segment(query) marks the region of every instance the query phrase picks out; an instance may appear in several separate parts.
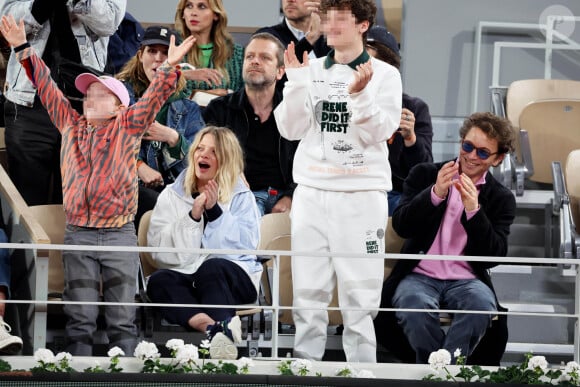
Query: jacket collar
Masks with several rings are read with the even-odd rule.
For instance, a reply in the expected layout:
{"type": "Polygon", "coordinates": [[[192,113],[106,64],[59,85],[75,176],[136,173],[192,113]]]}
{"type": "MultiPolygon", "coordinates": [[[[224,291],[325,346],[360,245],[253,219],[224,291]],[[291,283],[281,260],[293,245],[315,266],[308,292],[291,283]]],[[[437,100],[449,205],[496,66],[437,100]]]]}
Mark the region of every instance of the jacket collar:
{"type": "MultiPolygon", "coordinates": [[[[367,50],[363,50],[363,52],[356,59],[346,65],[350,67],[354,70],[356,70],[356,66],[365,63],[369,60],[370,60],[370,55],[365,51],[367,50]]],[[[333,48],[328,54],[324,62],[324,69],[328,69],[333,65],[338,63],[334,60],[335,51],[333,48]]]]}
{"type": "MultiPolygon", "coordinates": [[[[240,110],[244,110],[246,105],[250,103],[244,86],[231,95],[231,101],[233,106],[240,110]]],[[[275,109],[282,100],[282,92],[277,86],[274,91],[273,102],[273,109],[275,109]]]]}

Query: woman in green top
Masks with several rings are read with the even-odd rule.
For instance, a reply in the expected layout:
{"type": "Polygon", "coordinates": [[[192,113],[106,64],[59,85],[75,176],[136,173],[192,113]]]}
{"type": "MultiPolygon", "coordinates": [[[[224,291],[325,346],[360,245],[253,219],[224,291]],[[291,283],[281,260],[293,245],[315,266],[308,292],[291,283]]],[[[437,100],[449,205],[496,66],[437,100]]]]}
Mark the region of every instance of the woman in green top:
{"type": "Polygon", "coordinates": [[[175,18],[175,27],[184,39],[191,35],[196,36],[196,42],[191,50],[186,56],[186,61],[195,68],[188,70],[183,70],[184,76],[194,84],[193,89],[204,90],[212,94],[223,95],[238,89],[243,85],[242,74],[242,68],[244,48],[234,42],[232,37],[227,30],[227,15],[221,0],[180,0],[177,6],[175,18]]]}

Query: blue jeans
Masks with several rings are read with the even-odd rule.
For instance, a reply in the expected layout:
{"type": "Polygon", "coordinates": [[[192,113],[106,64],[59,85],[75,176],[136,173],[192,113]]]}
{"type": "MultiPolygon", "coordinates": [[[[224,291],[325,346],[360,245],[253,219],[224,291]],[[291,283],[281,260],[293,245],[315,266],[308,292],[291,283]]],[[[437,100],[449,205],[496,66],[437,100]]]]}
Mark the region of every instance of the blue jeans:
{"type": "Polygon", "coordinates": [[[259,210],[261,215],[262,216],[266,214],[271,213],[272,209],[274,206],[282,196],[282,192],[278,190],[274,189],[270,187],[270,188],[262,190],[257,191],[253,191],[256,201],[259,210]],[[274,191],[277,193],[273,194],[273,192],[274,191]]]}
{"type": "Polygon", "coordinates": [[[401,192],[392,190],[388,192],[388,216],[392,216],[399,203],[401,195],[401,192]]]}
{"type": "MultiPolygon", "coordinates": [[[[490,325],[494,314],[455,314],[446,335],[441,327],[438,313],[430,312],[425,313],[397,311],[396,316],[411,346],[415,352],[417,363],[427,363],[430,353],[439,349],[444,348],[452,354],[459,348],[462,355],[468,357],[473,351],[490,325]]],[[[479,279],[463,280],[440,280],[412,272],[399,283],[392,300],[393,306],[397,308],[420,309],[441,309],[489,311],[496,311],[496,299],[492,290],[479,279]]]]}

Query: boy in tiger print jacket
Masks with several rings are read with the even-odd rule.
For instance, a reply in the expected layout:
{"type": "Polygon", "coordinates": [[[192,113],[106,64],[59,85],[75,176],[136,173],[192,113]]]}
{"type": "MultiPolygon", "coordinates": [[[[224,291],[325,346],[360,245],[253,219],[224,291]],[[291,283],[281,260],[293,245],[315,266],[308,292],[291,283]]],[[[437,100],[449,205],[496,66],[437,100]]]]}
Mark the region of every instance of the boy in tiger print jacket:
{"type": "MultiPolygon", "coordinates": [[[[186,39],[179,47],[171,40],[167,62],[159,68],[155,78],[145,94],[138,102],[130,107],[127,90],[120,81],[110,77],[96,77],[91,74],[80,74],[74,83],[85,96],[82,115],[78,114],[51,78],[49,70],[27,41],[23,21],[16,22],[12,16],[2,16],[0,31],[13,48],[17,58],[38,91],[39,96],[51,119],[62,135],[61,160],[64,206],[66,218],[65,245],[137,246],[137,242],[133,221],[137,206],[137,187],[136,158],[142,136],[153,121],[158,110],[175,89],[180,72],[175,67],[191,47],[195,39],[186,39]]],[[[93,336],[95,332],[99,297],[102,283],[102,293],[106,302],[131,303],[135,298],[139,256],[136,252],[89,251],[63,251],[65,286],[63,297],[64,301],[83,301],[83,305],[65,304],[64,310],[68,318],[66,327],[67,351],[74,355],[91,356],[93,336]]],[[[137,330],[135,324],[135,308],[126,306],[109,306],[104,309],[110,347],[118,346],[127,354],[132,354],[137,342],[137,330]]]]}

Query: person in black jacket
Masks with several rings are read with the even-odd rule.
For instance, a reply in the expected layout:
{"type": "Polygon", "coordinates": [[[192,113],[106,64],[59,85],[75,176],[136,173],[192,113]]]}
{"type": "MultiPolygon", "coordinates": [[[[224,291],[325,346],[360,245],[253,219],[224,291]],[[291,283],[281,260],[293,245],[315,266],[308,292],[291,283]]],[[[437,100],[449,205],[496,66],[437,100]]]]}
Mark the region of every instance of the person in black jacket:
{"type": "Polygon", "coordinates": [[[284,73],[284,46],[276,37],[268,33],[260,33],[253,35],[245,49],[243,69],[244,88],[226,96],[213,99],[202,113],[206,124],[229,127],[237,136],[245,153],[245,175],[262,215],[272,212],[289,212],[291,207],[291,199],[295,186],[292,176],[292,164],[298,142],[286,140],[280,136],[273,114],[274,109],[282,99],[282,91],[276,88],[276,82],[281,79],[284,73]]]}
{"type": "MultiPolygon", "coordinates": [[[[388,204],[389,217],[393,214],[396,207],[398,206],[403,187],[403,182],[412,167],[422,162],[433,162],[432,149],[433,128],[428,106],[422,99],[403,93],[403,106],[399,130],[388,140],[389,155],[392,177],[392,190],[388,192],[388,204]]],[[[395,37],[385,28],[381,26],[372,26],[367,35],[367,50],[369,54],[399,69],[401,61],[398,44],[395,37]]]]}
{"type": "MultiPolygon", "coordinates": [[[[509,121],[489,113],[474,113],[465,120],[460,130],[461,146],[458,158],[444,163],[423,163],[414,167],[405,181],[400,204],[393,216],[393,229],[406,240],[401,253],[455,256],[507,256],[507,239],[515,214],[515,199],[511,191],[499,183],[489,172],[490,167],[499,165],[507,152],[514,149],[514,133],[509,121]]],[[[489,315],[456,313],[446,335],[440,326],[439,314],[435,312],[380,312],[375,320],[377,341],[403,360],[426,363],[431,352],[443,348],[454,354],[457,348],[470,364],[499,365],[507,340],[507,320],[504,314],[493,320],[497,310],[501,310],[487,270],[498,263],[492,262],[461,260],[399,260],[383,287],[381,308],[470,310],[489,311],[489,315]]]]}
{"type": "Polygon", "coordinates": [[[320,1],[290,0],[282,0],[282,9],[284,16],[284,20],[279,24],[272,26],[260,28],[256,33],[266,32],[270,33],[278,38],[286,48],[290,42],[295,42],[295,50],[297,58],[301,61],[303,57],[303,52],[308,52],[312,58],[325,56],[330,50],[321,32],[320,25],[320,18],[317,12],[312,12],[311,8],[316,8],[320,1]]]}

